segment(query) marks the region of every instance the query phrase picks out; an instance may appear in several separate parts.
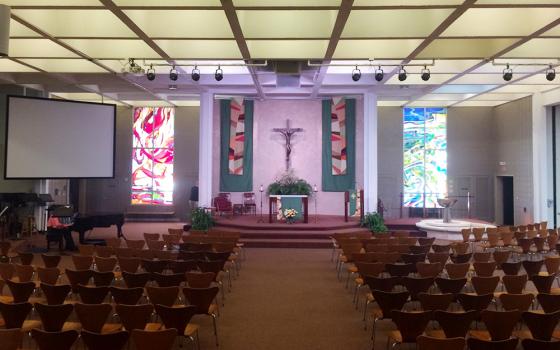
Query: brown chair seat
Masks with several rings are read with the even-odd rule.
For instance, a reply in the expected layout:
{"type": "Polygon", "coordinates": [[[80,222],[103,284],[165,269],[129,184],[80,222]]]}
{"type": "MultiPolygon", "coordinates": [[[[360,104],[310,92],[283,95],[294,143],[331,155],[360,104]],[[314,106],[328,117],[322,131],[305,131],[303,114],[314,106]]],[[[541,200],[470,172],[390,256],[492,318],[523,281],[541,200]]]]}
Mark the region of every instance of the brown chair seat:
{"type": "Polygon", "coordinates": [[[462,350],[465,348],[466,342],[464,338],[452,338],[442,339],[421,335],[416,338],[417,350],[438,350],[442,349],[449,350],[462,350]]]}

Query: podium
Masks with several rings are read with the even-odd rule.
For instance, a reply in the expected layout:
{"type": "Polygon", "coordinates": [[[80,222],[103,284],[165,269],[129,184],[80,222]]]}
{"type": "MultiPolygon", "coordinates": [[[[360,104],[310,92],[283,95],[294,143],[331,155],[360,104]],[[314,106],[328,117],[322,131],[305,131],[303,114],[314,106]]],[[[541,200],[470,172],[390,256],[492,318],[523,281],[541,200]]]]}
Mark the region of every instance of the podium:
{"type": "Polygon", "coordinates": [[[270,195],[269,198],[269,223],[273,223],[273,208],[275,204],[283,198],[301,198],[302,202],[303,210],[303,221],[304,223],[308,223],[308,196],[306,195],[270,195]]]}

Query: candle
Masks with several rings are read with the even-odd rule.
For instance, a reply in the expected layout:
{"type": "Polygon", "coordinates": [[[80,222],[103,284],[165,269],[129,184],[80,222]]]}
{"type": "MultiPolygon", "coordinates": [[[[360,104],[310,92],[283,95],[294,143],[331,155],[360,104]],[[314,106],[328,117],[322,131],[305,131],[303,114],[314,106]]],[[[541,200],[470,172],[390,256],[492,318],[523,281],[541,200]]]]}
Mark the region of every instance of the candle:
{"type": "Polygon", "coordinates": [[[262,184],[261,183],[259,190],[261,192],[265,191],[264,190],[264,188],[262,184]]]}
{"type": "Polygon", "coordinates": [[[318,192],[318,188],[316,184],[315,184],[313,188],[314,193],[315,192],[318,192]]]}

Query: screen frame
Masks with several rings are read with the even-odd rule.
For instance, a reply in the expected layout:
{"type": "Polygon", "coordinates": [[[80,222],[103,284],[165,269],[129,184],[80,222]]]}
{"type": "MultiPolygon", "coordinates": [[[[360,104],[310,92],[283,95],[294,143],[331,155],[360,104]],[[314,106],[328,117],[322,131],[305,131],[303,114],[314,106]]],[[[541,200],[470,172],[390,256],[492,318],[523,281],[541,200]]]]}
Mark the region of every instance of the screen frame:
{"type": "Polygon", "coordinates": [[[44,97],[10,95],[6,95],[6,111],[5,134],[4,167],[3,176],[5,180],[26,180],[49,179],[115,179],[116,154],[116,147],[117,109],[117,104],[111,104],[95,102],[78,101],[72,100],[56,99],[44,97]],[[10,109],[9,111],[10,101],[11,98],[18,99],[22,99],[43,100],[55,102],[70,103],[101,105],[113,107],[113,136],[112,141],[113,145],[112,174],[111,176],[89,177],[14,177],[10,177],[7,175],[8,151],[8,135],[9,131],[10,109]]]}

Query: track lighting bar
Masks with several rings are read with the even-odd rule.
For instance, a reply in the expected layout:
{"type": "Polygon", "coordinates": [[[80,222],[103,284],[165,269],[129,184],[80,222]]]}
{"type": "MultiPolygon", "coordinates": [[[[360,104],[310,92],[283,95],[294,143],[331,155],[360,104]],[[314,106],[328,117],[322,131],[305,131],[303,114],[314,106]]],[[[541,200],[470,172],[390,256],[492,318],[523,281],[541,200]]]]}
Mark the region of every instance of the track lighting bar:
{"type": "Polygon", "coordinates": [[[257,63],[227,63],[227,61],[219,61],[219,63],[199,63],[199,62],[188,64],[156,63],[148,62],[145,60],[143,60],[143,66],[160,67],[215,67],[219,66],[224,67],[232,67],[236,66],[243,67],[265,67],[269,65],[267,60],[257,63]]]}
{"type": "Polygon", "coordinates": [[[362,64],[356,63],[356,60],[352,61],[354,63],[325,63],[313,62],[312,60],[308,60],[307,65],[310,67],[324,67],[322,66],[331,67],[355,67],[353,68],[359,67],[372,66],[377,67],[381,66],[386,67],[428,67],[435,66],[435,59],[431,59],[431,63],[421,63],[401,64],[389,63],[385,64],[381,62],[378,62],[372,59],[367,60],[363,60],[366,61],[362,64]]]}

